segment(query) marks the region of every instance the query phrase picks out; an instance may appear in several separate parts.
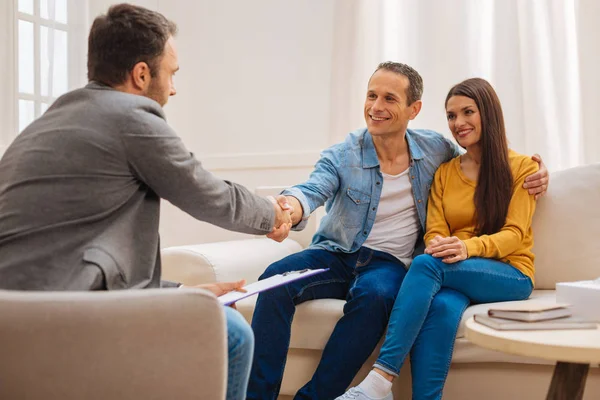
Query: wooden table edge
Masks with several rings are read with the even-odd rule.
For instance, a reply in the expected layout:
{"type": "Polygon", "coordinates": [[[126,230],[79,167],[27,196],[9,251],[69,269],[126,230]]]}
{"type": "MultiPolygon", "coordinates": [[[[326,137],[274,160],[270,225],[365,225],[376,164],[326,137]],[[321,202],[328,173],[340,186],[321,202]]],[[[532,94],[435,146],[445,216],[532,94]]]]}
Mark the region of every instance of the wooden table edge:
{"type": "Polygon", "coordinates": [[[593,351],[585,347],[575,347],[550,344],[541,344],[534,341],[517,340],[487,333],[472,327],[480,327],[485,329],[489,329],[493,332],[503,333],[501,331],[497,331],[476,322],[473,317],[470,317],[465,324],[465,338],[474,344],[484,348],[501,352],[520,356],[538,358],[551,361],[559,361],[572,363],[591,364],[596,364],[600,363],[600,349],[593,351]]]}

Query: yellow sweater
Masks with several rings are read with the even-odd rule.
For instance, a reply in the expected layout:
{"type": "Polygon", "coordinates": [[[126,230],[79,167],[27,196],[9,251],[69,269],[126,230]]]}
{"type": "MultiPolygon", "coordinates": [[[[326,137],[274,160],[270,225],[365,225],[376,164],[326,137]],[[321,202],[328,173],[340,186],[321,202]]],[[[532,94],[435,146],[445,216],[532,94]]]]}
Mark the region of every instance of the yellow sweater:
{"type": "Polygon", "coordinates": [[[474,197],[476,182],[469,179],[462,173],[459,156],[441,165],[435,175],[428,202],[426,244],[437,235],[444,237],[455,236],[464,241],[469,257],[481,257],[497,259],[509,263],[534,281],[534,255],[531,250],[533,246],[533,235],[531,225],[536,203],[533,197],[522,186],[526,177],[538,171],[538,164],[530,158],[509,150],[509,161],[514,181],[510,203],[505,224],[499,232],[489,235],[475,236],[475,214],[474,197]]]}

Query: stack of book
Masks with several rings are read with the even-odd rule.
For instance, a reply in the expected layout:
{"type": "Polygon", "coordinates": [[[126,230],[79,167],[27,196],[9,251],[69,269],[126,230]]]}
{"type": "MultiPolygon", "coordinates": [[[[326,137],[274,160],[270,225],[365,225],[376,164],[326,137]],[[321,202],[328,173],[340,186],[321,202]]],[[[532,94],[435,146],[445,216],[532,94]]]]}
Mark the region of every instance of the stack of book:
{"type": "Polygon", "coordinates": [[[530,301],[526,301],[499,306],[489,309],[487,314],[475,314],[474,318],[477,322],[497,330],[547,330],[570,329],[597,329],[597,324],[589,319],[573,316],[567,304],[553,304],[530,301]]]}

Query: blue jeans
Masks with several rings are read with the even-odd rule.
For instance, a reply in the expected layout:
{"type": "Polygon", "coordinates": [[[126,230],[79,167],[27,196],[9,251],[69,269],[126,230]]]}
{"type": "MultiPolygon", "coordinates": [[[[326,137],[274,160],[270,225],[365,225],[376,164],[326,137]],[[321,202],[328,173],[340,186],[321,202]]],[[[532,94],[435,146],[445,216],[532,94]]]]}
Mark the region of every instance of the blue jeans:
{"type": "Polygon", "coordinates": [[[225,307],[225,311],[227,328],[228,359],[227,393],[226,400],[244,400],[246,397],[246,390],[248,382],[252,360],[254,343],[253,333],[250,327],[242,315],[235,310],[229,307],[225,307]]]}
{"type": "Polygon", "coordinates": [[[280,389],[290,338],[291,325],[296,306],[308,300],[328,298],[345,299],[344,314],[337,324],[324,349],[321,360],[311,380],[297,392],[295,399],[317,399],[330,400],[342,394],[360,368],[371,354],[385,331],[398,290],[406,273],[404,266],[399,260],[389,254],[362,247],[357,252],[348,254],[317,249],[308,249],[289,256],[269,266],[260,279],[264,279],[279,273],[307,268],[311,269],[329,267],[329,271],[306,278],[260,294],[258,298],[252,322],[252,327],[256,338],[255,355],[248,390],[247,398],[259,400],[276,399],[280,389]]]}
{"type": "Polygon", "coordinates": [[[438,258],[428,255],[422,255],[415,258],[398,294],[389,323],[385,341],[375,367],[394,375],[398,374],[407,355],[412,347],[411,358],[413,377],[413,399],[441,399],[443,387],[450,365],[456,333],[463,312],[469,302],[482,303],[527,299],[533,290],[531,279],[509,264],[495,260],[475,257],[453,264],[445,264],[438,258]],[[439,312],[445,308],[450,314],[439,312]],[[437,309],[432,308],[432,304],[437,304],[437,309]]]}

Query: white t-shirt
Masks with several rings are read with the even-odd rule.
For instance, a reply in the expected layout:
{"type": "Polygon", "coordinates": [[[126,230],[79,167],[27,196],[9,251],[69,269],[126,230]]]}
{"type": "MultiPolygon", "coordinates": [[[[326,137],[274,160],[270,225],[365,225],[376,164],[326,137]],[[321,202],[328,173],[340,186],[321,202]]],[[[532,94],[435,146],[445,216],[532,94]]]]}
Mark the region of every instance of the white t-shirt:
{"type": "Polygon", "coordinates": [[[412,260],[412,255],[419,233],[420,225],[407,169],[398,175],[391,175],[382,173],[384,179],[381,196],[373,227],[368,237],[363,245],[372,249],[386,252],[394,256],[408,266],[412,260]]]}

